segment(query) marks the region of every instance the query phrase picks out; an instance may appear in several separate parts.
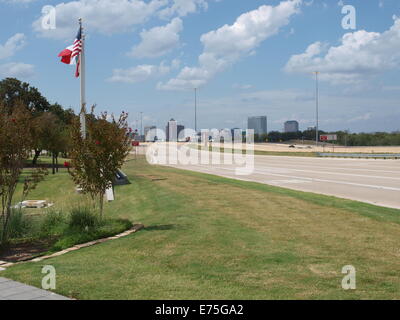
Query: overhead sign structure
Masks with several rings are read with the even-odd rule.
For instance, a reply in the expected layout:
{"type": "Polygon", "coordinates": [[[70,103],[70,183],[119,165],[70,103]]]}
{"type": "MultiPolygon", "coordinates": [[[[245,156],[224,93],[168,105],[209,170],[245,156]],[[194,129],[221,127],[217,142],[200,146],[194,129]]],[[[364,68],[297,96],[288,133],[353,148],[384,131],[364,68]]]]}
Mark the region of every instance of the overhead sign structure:
{"type": "Polygon", "coordinates": [[[320,141],[337,141],[337,136],[336,134],[332,134],[330,135],[321,135],[320,137],[320,141]]]}

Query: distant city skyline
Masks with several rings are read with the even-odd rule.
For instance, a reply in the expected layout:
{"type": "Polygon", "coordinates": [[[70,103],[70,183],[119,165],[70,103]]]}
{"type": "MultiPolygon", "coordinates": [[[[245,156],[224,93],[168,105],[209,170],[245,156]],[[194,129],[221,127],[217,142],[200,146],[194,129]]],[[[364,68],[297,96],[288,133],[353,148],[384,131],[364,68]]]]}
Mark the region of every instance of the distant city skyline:
{"type": "Polygon", "coordinates": [[[143,125],[155,125],[160,128],[172,117],[187,127],[194,128],[194,88],[198,88],[197,119],[198,128],[245,128],[248,115],[267,114],[269,118],[269,130],[281,130],[285,120],[297,119],[302,129],[315,125],[314,99],[315,93],[312,71],[320,70],[320,128],[327,131],[348,130],[354,132],[391,131],[400,130],[400,8],[398,0],[310,1],[302,0],[167,0],[163,1],[113,0],[113,10],[109,10],[108,0],[56,0],[50,3],[56,10],[56,29],[42,28],[44,2],[40,1],[8,0],[0,2],[0,9],[3,14],[0,23],[0,78],[15,77],[28,82],[39,89],[50,101],[79,111],[79,82],[74,77],[74,68],[60,64],[57,54],[73,41],[78,27],[78,17],[82,17],[87,39],[86,45],[87,83],[86,93],[88,106],[97,104],[97,112],[105,111],[117,113],[127,110],[132,127],[143,111],[143,125]],[[351,4],[356,8],[357,22],[355,30],[342,28],[343,4],[351,4]]]}
{"type": "Polygon", "coordinates": [[[267,116],[250,116],[252,117],[248,117],[248,121],[246,129],[249,129],[254,130],[254,134],[260,135],[268,133],[268,127],[267,120],[267,116]]]}
{"type": "Polygon", "coordinates": [[[284,126],[283,131],[287,133],[294,132],[298,132],[300,128],[299,129],[299,125],[298,121],[294,120],[289,120],[284,123],[284,126]]]}

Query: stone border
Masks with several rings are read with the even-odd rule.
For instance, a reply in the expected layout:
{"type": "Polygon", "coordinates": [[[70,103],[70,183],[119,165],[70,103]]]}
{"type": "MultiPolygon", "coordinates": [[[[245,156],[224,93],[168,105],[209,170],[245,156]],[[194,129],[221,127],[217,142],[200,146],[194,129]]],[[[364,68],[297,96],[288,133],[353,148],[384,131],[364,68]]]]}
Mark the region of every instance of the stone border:
{"type": "Polygon", "coordinates": [[[79,249],[92,246],[101,243],[111,240],[118,239],[126,236],[136,232],[144,228],[144,224],[135,224],[132,228],[122,233],[109,237],[95,240],[85,243],[76,245],[72,247],[57,252],[53,254],[42,256],[35,258],[18,262],[12,263],[13,262],[0,261],[0,271],[5,270],[4,268],[9,267],[13,265],[28,262],[39,262],[43,260],[63,255],[69,252],[75,251],[79,249]]]}

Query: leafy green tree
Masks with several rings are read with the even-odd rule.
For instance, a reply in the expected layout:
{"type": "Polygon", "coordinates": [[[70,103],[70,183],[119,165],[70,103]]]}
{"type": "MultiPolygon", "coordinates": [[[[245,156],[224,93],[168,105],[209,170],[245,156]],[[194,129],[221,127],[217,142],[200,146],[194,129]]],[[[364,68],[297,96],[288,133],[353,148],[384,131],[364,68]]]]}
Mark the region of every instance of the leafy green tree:
{"type": "Polygon", "coordinates": [[[41,113],[49,110],[50,105],[46,98],[39,92],[37,88],[31,86],[27,83],[14,78],[6,78],[0,82],[0,100],[8,113],[12,112],[12,108],[18,105],[18,103],[22,103],[29,111],[33,117],[41,113]]]}
{"type": "Polygon", "coordinates": [[[35,157],[37,155],[36,150],[46,150],[50,152],[52,156],[52,171],[54,175],[58,168],[58,159],[59,153],[64,153],[68,151],[69,139],[69,127],[60,120],[61,119],[51,112],[45,112],[33,120],[37,124],[33,130],[34,134],[35,157]]]}

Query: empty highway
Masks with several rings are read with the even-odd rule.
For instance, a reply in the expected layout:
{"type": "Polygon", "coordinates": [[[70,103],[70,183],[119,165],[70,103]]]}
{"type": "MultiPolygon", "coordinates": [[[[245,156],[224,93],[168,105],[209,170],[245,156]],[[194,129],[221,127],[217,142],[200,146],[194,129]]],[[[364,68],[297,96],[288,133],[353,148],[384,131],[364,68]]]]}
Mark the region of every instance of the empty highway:
{"type": "Polygon", "coordinates": [[[201,172],[237,179],[256,182],[293,189],[328,195],[365,202],[381,206],[400,208],[400,160],[345,159],[333,158],[296,157],[276,156],[268,156],[256,155],[254,162],[254,171],[249,175],[239,176],[235,174],[236,165],[218,164],[193,164],[187,165],[179,164],[169,165],[177,168],[201,172]]]}

